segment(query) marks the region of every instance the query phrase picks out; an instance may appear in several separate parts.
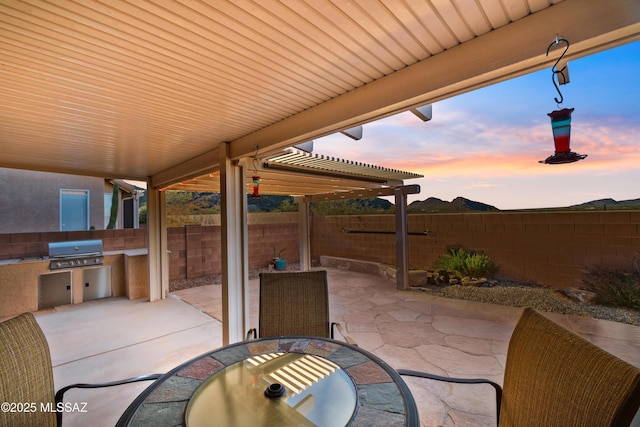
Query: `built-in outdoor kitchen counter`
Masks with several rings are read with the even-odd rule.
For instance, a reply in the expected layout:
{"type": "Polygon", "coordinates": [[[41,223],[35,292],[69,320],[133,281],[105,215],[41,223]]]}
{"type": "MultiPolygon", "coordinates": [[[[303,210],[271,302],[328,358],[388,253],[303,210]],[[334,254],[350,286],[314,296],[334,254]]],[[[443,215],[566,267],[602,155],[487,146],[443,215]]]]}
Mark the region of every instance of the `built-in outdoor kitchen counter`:
{"type": "Polygon", "coordinates": [[[131,299],[148,298],[148,282],[147,249],[132,249],[119,251],[109,251],[100,253],[101,261],[100,265],[91,265],[91,260],[85,265],[68,268],[49,268],[56,259],[48,256],[19,259],[0,260],[0,319],[29,311],[34,311],[65,304],[78,304],[84,301],[107,297],[120,297],[125,296],[131,299]]]}

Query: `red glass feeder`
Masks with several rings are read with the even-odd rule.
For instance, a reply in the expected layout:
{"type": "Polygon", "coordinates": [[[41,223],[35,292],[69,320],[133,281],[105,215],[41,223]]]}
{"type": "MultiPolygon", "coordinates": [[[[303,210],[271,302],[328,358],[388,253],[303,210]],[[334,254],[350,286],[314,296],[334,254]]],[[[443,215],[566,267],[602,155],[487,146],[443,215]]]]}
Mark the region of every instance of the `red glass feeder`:
{"type": "Polygon", "coordinates": [[[253,191],[251,197],[258,198],[262,197],[261,196],[259,192],[260,182],[260,177],[258,176],[254,176],[252,177],[253,191]]]}
{"type": "Polygon", "coordinates": [[[570,144],[571,120],[571,115],[575,108],[565,108],[561,110],[556,110],[548,114],[551,119],[552,130],[554,139],[555,149],[555,154],[544,160],[539,161],[539,163],[550,164],[559,164],[570,163],[587,158],[586,154],[580,154],[570,151],[570,144]]]}

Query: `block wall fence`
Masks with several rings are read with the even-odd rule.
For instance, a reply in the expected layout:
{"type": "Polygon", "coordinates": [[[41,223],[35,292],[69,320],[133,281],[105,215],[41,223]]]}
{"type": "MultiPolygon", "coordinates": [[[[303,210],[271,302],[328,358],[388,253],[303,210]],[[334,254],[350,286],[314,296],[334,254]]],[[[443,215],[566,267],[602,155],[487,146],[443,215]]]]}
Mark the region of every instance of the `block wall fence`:
{"type": "MultiPolygon", "coordinates": [[[[195,225],[168,228],[167,240],[170,264],[169,270],[170,280],[198,277],[221,274],[221,232],[219,215],[207,215],[206,218],[189,217],[189,221],[197,221],[214,224],[205,226],[195,225]]],[[[102,239],[104,252],[147,248],[147,229],[98,230],[65,232],[45,232],[0,234],[0,260],[48,256],[48,242],[94,239],[102,239]]],[[[291,213],[250,213],[248,230],[249,256],[249,270],[256,270],[267,267],[274,256],[280,254],[292,263],[299,263],[299,233],[297,212],[291,213]]]]}
{"type": "MultiPolygon", "coordinates": [[[[452,247],[483,251],[499,265],[498,276],[530,281],[554,288],[579,286],[585,269],[591,266],[607,266],[631,271],[634,258],[640,256],[640,211],[599,211],[595,212],[409,214],[409,262],[412,269],[430,269],[436,259],[452,247]]],[[[351,215],[347,216],[314,216],[311,220],[311,250],[313,260],[323,255],[349,258],[395,265],[395,217],[391,215],[351,215]]],[[[170,280],[221,274],[221,227],[213,221],[214,225],[175,227],[168,229],[168,248],[170,252],[170,280]]],[[[105,252],[147,247],[146,229],[121,230],[95,230],[91,231],[0,234],[0,259],[47,256],[49,241],[102,239],[105,252]]],[[[279,252],[291,263],[299,262],[299,229],[297,213],[249,214],[249,269],[254,270],[266,267],[279,252]]]]}
{"type": "MultiPolygon", "coordinates": [[[[168,229],[168,248],[170,252],[170,280],[221,274],[222,269],[221,258],[221,229],[219,225],[207,226],[188,225],[184,227],[175,227],[168,229]]],[[[249,271],[265,268],[272,262],[273,257],[280,255],[291,263],[299,263],[299,230],[297,222],[270,222],[267,217],[263,223],[249,223],[248,227],[249,271]]]]}
{"type": "Polygon", "coordinates": [[[83,240],[103,240],[103,251],[117,251],[133,249],[146,248],[147,244],[147,229],[141,228],[139,229],[99,230],[60,232],[40,232],[20,233],[0,234],[0,260],[48,256],[48,246],[49,242],[83,240]]]}
{"type": "MultiPolygon", "coordinates": [[[[478,213],[444,214],[410,214],[408,221],[408,249],[410,269],[430,269],[438,257],[446,253],[448,248],[455,247],[481,251],[493,259],[499,266],[498,276],[535,282],[553,288],[579,286],[586,268],[593,266],[605,266],[631,271],[634,258],[640,256],[640,211],[600,211],[594,212],[478,213]],[[410,234],[427,232],[425,235],[410,234]]],[[[373,216],[330,216],[313,218],[312,256],[326,255],[372,261],[391,265],[395,265],[395,238],[394,234],[370,233],[366,231],[393,231],[395,227],[394,215],[373,216]]]]}

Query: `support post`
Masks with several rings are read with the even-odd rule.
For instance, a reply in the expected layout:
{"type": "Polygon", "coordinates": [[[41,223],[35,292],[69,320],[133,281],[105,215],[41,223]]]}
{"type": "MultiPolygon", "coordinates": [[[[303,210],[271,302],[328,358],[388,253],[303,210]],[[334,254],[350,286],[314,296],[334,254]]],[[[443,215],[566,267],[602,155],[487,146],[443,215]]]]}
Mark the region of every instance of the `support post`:
{"type": "Polygon", "coordinates": [[[398,290],[405,290],[408,286],[409,281],[408,246],[408,225],[407,202],[407,195],[402,186],[395,189],[395,211],[396,233],[396,265],[397,269],[396,276],[396,284],[398,290]]]}
{"type": "Polygon", "coordinates": [[[299,220],[299,234],[300,256],[300,267],[301,271],[309,271],[311,267],[310,226],[309,221],[309,204],[304,197],[295,196],[294,201],[298,204],[299,220]]]}
{"type": "Polygon", "coordinates": [[[149,301],[155,301],[163,299],[168,295],[169,287],[169,264],[167,240],[165,193],[160,191],[156,188],[150,186],[151,182],[149,178],[148,182],[147,199],[147,229],[148,255],[149,301]]]}
{"type": "Polygon", "coordinates": [[[249,324],[248,257],[248,243],[247,206],[245,182],[246,174],[244,166],[234,163],[229,156],[229,143],[220,144],[220,187],[221,191],[222,269],[222,318],[223,346],[243,340],[249,324]]]}

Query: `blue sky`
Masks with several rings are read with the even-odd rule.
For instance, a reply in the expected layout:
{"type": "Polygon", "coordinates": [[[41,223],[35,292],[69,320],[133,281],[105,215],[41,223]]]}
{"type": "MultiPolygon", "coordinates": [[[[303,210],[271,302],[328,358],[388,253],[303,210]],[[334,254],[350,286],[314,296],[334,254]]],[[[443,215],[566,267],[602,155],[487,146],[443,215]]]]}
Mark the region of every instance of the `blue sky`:
{"type": "Polygon", "coordinates": [[[559,86],[565,99],[560,108],[575,108],[572,118],[571,150],[589,157],[579,162],[561,165],[546,165],[537,163],[555,152],[548,113],[558,108],[554,99],[558,95],[552,83],[550,68],[433,104],[433,120],[424,123],[412,114],[407,112],[364,125],[363,139],[355,141],[341,134],[336,134],[315,140],[314,152],[423,174],[423,179],[406,180],[407,184],[420,184],[422,193],[410,197],[409,201],[436,197],[449,201],[458,196],[490,204],[502,209],[518,209],[565,206],[608,197],[620,200],[640,198],[640,41],[569,62],[570,84],[559,86]]]}

